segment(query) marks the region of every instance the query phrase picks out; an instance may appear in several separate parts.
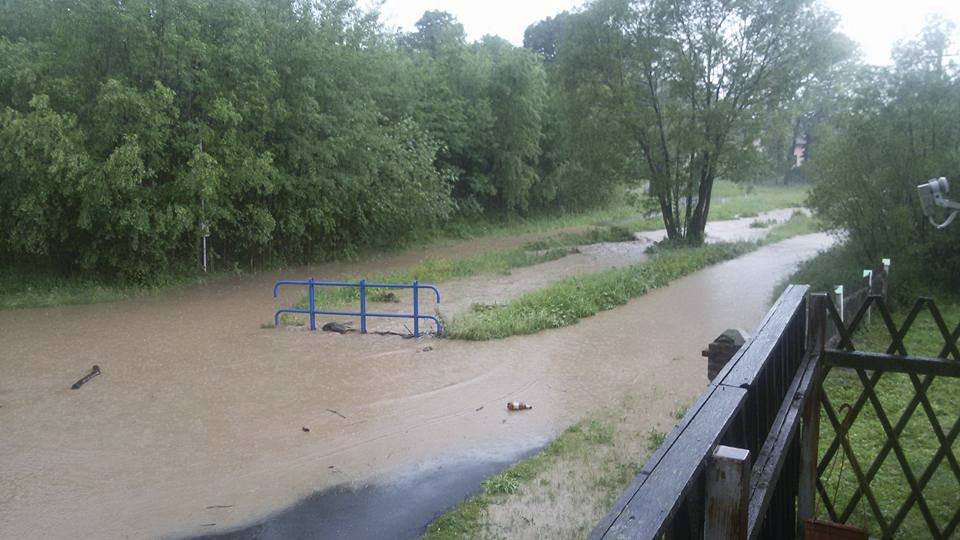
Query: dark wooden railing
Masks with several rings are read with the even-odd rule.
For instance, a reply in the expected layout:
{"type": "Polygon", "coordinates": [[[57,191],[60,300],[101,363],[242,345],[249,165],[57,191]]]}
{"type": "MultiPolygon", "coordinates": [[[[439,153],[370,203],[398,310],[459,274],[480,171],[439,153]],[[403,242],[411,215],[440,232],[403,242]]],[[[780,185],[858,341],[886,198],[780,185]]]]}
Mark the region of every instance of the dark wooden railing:
{"type": "Polygon", "coordinates": [[[843,322],[827,294],[808,295],[806,286],[789,286],[752,336],[697,400],[592,533],[590,538],[797,538],[805,522],[818,517],[842,525],[856,512],[873,516],[856,524],[885,539],[904,534],[902,526],[909,513],[919,513],[921,531],[914,527],[908,534],[941,538],[951,537],[960,527],[960,506],[955,499],[956,490],[947,490],[946,501],[924,492],[939,467],[960,485],[960,466],[953,450],[960,437],[960,411],[948,410],[947,416],[956,419],[944,426],[926,394],[937,377],[960,382],[960,324],[952,331],[931,299],[919,299],[900,327],[896,326],[881,296],[867,296],[848,323],[843,322]],[[903,341],[920,312],[928,310],[945,343],[936,358],[910,356],[903,341]],[[885,353],[856,352],[852,339],[871,309],[890,333],[891,342],[885,353]],[[877,390],[877,382],[887,373],[906,374],[914,394],[907,404],[897,403],[895,422],[889,418],[877,390]],[[937,448],[917,466],[917,456],[909,456],[912,440],[901,441],[906,424],[919,408],[931,425],[929,436],[937,448]],[[850,428],[857,422],[879,422],[885,438],[871,455],[858,455],[850,439],[857,436],[850,428]],[[837,458],[849,462],[854,484],[842,502],[827,491],[825,473],[837,458]],[[832,386],[823,382],[831,370],[863,385],[859,396],[839,407],[829,399],[832,386]],[[872,484],[880,468],[891,459],[902,469],[905,481],[879,502],[872,484]],[[820,447],[821,411],[824,417],[828,445],[820,447]],[[874,412],[869,419],[860,414],[869,403],[874,412]]]}
{"type": "Polygon", "coordinates": [[[666,534],[673,538],[697,538],[720,535],[782,537],[792,536],[796,521],[795,500],[800,489],[800,442],[798,434],[802,410],[814,378],[812,356],[807,353],[807,286],[789,286],[751,337],[708,387],[591,534],[591,538],[653,538],[666,534]],[[731,489],[736,492],[727,497],[722,491],[731,489]],[[742,473],[731,486],[730,479],[742,473]],[[724,474],[710,474],[713,468],[724,474]]]}

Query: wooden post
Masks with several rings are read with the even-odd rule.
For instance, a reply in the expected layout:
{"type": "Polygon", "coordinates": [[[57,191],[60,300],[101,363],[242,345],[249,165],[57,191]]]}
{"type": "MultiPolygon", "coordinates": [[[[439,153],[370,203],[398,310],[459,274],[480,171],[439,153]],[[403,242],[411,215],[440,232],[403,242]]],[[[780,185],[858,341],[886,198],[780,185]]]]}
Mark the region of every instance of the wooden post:
{"type": "Polygon", "coordinates": [[[823,293],[812,294],[808,316],[807,354],[815,355],[813,380],[808,394],[805,399],[802,419],[800,473],[798,491],[798,515],[800,523],[815,517],[815,505],[817,473],[819,454],[820,410],[820,396],[823,381],[822,360],[826,337],[827,307],[828,296],[823,293]]]}
{"type": "Polygon", "coordinates": [[[888,287],[888,283],[890,271],[891,261],[888,257],[881,260],[883,269],[882,274],[881,293],[885,300],[887,299],[888,287]]]}
{"type": "Polygon", "coordinates": [[[749,450],[724,446],[718,446],[714,451],[706,470],[706,506],[705,510],[703,538],[744,539],[748,538],[749,508],[749,493],[751,466],[749,450]]]}
{"type": "MultiPolygon", "coordinates": [[[[873,273],[874,273],[872,269],[864,269],[863,274],[863,279],[865,287],[867,291],[867,297],[864,301],[868,301],[870,296],[874,294],[874,288],[873,273]]],[[[868,307],[867,318],[867,323],[869,326],[872,322],[872,305],[868,307]]]]}
{"type": "Polygon", "coordinates": [[[707,372],[708,380],[712,382],[721,371],[749,338],[749,334],[745,331],[740,329],[728,329],[719,336],[702,351],[702,355],[708,359],[707,372]]]}

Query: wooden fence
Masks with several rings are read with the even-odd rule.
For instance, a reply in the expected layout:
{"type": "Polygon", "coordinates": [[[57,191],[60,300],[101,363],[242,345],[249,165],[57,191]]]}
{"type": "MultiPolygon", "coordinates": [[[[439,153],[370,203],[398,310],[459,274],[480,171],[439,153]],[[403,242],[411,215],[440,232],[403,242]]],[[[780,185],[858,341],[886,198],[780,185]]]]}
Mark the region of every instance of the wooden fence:
{"type": "Polygon", "coordinates": [[[706,520],[708,512],[731,517],[726,526],[733,528],[737,537],[758,535],[785,537],[795,522],[794,498],[798,494],[800,461],[798,430],[801,412],[813,379],[811,355],[807,354],[807,286],[790,286],[771,309],[754,334],[713,381],[643,468],[641,472],[593,531],[592,538],[610,537],[655,538],[662,534],[677,538],[715,537],[721,533],[710,528],[716,519],[706,520]],[[727,509],[707,504],[708,499],[730,499],[709,491],[729,487],[708,480],[713,464],[729,464],[734,453],[734,468],[744,472],[735,485],[740,506],[727,509]]]}
{"type": "Polygon", "coordinates": [[[795,538],[802,530],[801,524],[819,512],[838,524],[845,521],[863,498],[880,515],[876,535],[894,537],[905,514],[917,504],[928,524],[930,537],[949,537],[960,523],[960,507],[947,523],[939,525],[928,510],[923,491],[940,462],[948,462],[960,483],[960,470],[951,448],[960,433],[960,414],[951,429],[944,430],[932,416],[933,431],[941,447],[920,475],[913,475],[898,439],[905,423],[918,406],[931,415],[924,393],[934,376],[960,377],[960,363],[945,359],[950,355],[960,361],[956,343],[960,335],[960,326],[951,333],[930,300],[919,301],[901,328],[896,328],[880,296],[867,296],[848,324],[844,324],[827,294],[808,295],[808,287],[792,285],[783,293],[754,334],[704,392],[593,531],[590,538],[795,538]],[[893,452],[906,472],[908,487],[903,490],[903,503],[892,520],[883,517],[869,484],[888,453],[893,452]],[[862,468],[847,439],[848,430],[867,402],[877,409],[887,440],[877,456],[858,456],[871,464],[862,468]],[[909,357],[902,341],[921,308],[930,307],[946,341],[940,358],[909,357]],[[917,395],[894,424],[886,420],[874,390],[877,380],[887,371],[909,373],[917,395]],[[842,418],[822,386],[825,374],[836,367],[855,370],[863,385],[864,391],[842,418]],[[843,508],[835,508],[821,477],[837,454],[851,461],[859,488],[843,508]],[[851,338],[874,304],[893,340],[885,355],[855,352],[851,338]],[[821,409],[835,436],[820,456],[821,409]]]}
{"type": "Polygon", "coordinates": [[[939,394],[956,395],[960,387],[960,353],[956,344],[960,338],[960,323],[952,332],[932,299],[919,298],[898,328],[882,296],[871,295],[853,317],[844,324],[832,303],[827,304],[828,321],[837,328],[836,339],[824,350],[822,376],[827,377],[833,371],[842,370],[845,384],[859,385],[857,397],[841,405],[832,400],[829,391],[820,392],[819,399],[829,436],[817,466],[817,488],[825,516],[834,522],[845,523],[858,511],[870,518],[872,535],[883,538],[908,537],[950,538],[960,525],[960,467],[954,451],[960,432],[960,413],[952,403],[938,413],[928,395],[935,382],[940,381],[939,394]],[[936,357],[911,356],[904,341],[921,313],[927,313],[944,341],[936,357]],[[889,336],[889,345],[884,353],[857,351],[854,341],[871,309],[889,336]],[[849,465],[855,489],[843,500],[828,489],[826,475],[836,461],[849,465]],[[883,501],[875,492],[877,474],[884,468],[902,473],[895,498],[887,495],[883,501]],[[872,452],[853,444],[857,426],[866,423],[880,426],[872,452]],[[883,380],[890,388],[909,389],[911,394],[908,401],[884,399],[878,389],[883,380]],[[914,440],[906,435],[906,429],[915,416],[926,422],[929,429],[923,436],[926,441],[914,440]],[[947,495],[927,493],[927,489],[937,472],[947,495]],[[912,510],[919,515],[910,531],[902,528],[912,510]],[[918,442],[932,447],[927,452],[917,450],[918,442]]]}

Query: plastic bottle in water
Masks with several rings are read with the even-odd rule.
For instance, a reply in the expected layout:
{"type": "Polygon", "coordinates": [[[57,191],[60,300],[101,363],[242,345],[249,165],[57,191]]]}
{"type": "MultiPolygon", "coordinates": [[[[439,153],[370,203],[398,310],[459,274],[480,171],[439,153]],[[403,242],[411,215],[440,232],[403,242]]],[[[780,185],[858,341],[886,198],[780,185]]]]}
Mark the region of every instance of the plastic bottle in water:
{"type": "Polygon", "coordinates": [[[517,401],[507,402],[507,409],[511,411],[519,411],[533,409],[532,405],[530,405],[524,402],[517,401]]]}

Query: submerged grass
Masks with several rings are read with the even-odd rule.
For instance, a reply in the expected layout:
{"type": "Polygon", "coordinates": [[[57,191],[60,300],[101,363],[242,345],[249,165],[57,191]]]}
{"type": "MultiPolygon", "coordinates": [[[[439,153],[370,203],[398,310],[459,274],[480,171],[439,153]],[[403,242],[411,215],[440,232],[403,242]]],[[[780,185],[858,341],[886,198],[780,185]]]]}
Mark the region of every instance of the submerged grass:
{"type": "MultiPolygon", "coordinates": [[[[511,269],[535,265],[559,259],[571,253],[571,248],[556,247],[538,252],[533,252],[522,249],[492,251],[469,257],[458,259],[428,259],[412,267],[391,273],[366,277],[368,282],[409,284],[416,280],[426,283],[438,283],[483,274],[508,274],[511,269]]],[[[340,306],[359,300],[359,290],[355,288],[319,288],[315,295],[317,305],[328,307],[340,306]]],[[[376,302],[393,301],[388,295],[392,290],[372,287],[368,287],[368,300],[376,302]]],[[[296,307],[304,310],[309,303],[306,296],[299,300],[296,307]]]]}
{"type": "Polygon", "coordinates": [[[86,276],[63,276],[47,271],[23,271],[9,269],[0,271],[0,310],[88,304],[117,301],[136,296],[151,294],[174,287],[200,283],[234,274],[229,272],[213,274],[199,274],[195,272],[185,272],[177,274],[162,275],[155,278],[151,284],[138,284],[117,282],[86,276]]]}
{"type": "Polygon", "coordinates": [[[633,229],[617,225],[593,228],[580,232],[568,232],[549,238],[528,243],[523,246],[524,250],[537,251],[560,248],[565,248],[607,242],[624,242],[634,240],[633,229]]]}

